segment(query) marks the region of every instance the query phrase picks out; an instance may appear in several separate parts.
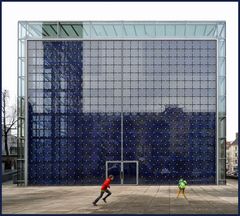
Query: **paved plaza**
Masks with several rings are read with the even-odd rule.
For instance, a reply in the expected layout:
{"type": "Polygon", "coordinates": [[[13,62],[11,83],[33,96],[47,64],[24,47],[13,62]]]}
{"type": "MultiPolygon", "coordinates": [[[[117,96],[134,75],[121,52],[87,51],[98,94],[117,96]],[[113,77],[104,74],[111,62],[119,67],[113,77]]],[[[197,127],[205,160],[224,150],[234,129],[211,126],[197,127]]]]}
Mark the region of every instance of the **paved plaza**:
{"type": "Polygon", "coordinates": [[[238,184],[237,180],[228,180],[227,185],[221,186],[212,185],[204,186],[188,186],[186,190],[187,201],[181,194],[177,199],[177,187],[171,185],[145,186],[111,186],[112,195],[107,199],[108,203],[104,203],[101,199],[96,207],[92,205],[93,200],[99,195],[100,186],[50,186],[20,187],[10,184],[4,184],[2,188],[2,214],[9,214],[14,213],[21,214],[34,213],[43,214],[89,214],[104,214],[108,213],[117,214],[131,213],[140,214],[193,214],[199,213],[204,214],[237,214],[238,210],[238,184]]]}

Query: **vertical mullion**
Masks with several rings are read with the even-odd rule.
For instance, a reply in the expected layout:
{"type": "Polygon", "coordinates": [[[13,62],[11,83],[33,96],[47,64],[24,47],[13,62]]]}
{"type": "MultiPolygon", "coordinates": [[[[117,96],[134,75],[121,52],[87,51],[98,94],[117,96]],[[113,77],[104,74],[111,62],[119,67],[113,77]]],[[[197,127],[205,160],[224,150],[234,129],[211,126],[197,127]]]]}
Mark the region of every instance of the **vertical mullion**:
{"type": "Polygon", "coordinates": [[[176,96],[175,94],[176,100],[176,104],[179,105],[178,90],[178,75],[179,77],[178,70],[179,65],[178,60],[179,60],[178,53],[179,49],[178,51],[179,46],[178,48],[178,42],[180,41],[176,41],[176,78],[175,76],[176,83],[176,87],[175,85],[176,91],[176,96]]]}
{"type": "Polygon", "coordinates": [[[184,84],[183,88],[184,92],[183,101],[184,107],[183,105],[185,111],[186,109],[186,102],[185,104],[186,100],[185,90],[186,84],[186,78],[185,80],[186,76],[186,71],[185,73],[186,69],[186,43],[184,40],[184,45],[183,49],[184,55],[184,68],[183,66],[184,70],[183,76],[182,80],[185,82],[183,82],[184,84]]]}
{"type": "MultiPolygon", "coordinates": [[[[24,105],[25,109],[25,116],[24,133],[25,142],[24,149],[24,166],[23,164],[24,170],[24,182],[26,187],[28,184],[28,117],[29,119],[28,114],[28,72],[27,74],[28,66],[28,41],[25,45],[25,51],[24,49],[25,54],[25,58],[24,60],[25,66],[24,77],[24,81],[25,87],[24,85],[25,97],[25,101],[24,105]]],[[[23,89],[19,90],[22,91],[22,90],[23,89]]]]}
{"type": "MultiPolygon", "coordinates": [[[[192,74],[192,84],[191,91],[193,92],[194,85],[193,84],[193,78],[194,74],[193,70],[194,66],[194,43],[196,42],[192,41],[192,69],[191,67],[192,71],[191,70],[192,74]]],[[[191,108],[191,112],[193,112],[193,95],[192,93],[191,100],[192,101],[191,108]]],[[[196,26],[195,29],[196,31],[196,26]]]]}
{"type": "MultiPolygon", "coordinates": [[[[123,173],[123,41],[121,41],[121,173],[123,173]]],[[[121,184],[123,184],[123,180],[121,177],[121,184]]]]}
{"type": "Polygon", "coordinates": [[[91,95],[92,91],[92,54],[91,56],[92,52],[92,51],[94,52],[92,49],[93,49],[92,46],[91,39],[89,42],[89,59],[90,57],[89,66],[89,73],[90,77],[89,82],[90,80],[90,86],[89,86],[90,88],[89,93],[90,103],[89,107],[90,109],[90,113],[92,113],[92,99],[91,95]]]}

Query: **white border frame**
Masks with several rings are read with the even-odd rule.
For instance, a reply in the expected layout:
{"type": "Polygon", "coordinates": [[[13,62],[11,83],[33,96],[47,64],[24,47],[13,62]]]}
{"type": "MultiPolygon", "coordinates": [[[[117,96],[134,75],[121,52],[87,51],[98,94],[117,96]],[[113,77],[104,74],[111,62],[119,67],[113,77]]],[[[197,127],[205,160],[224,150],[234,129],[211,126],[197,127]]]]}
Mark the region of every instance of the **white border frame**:
{"type": "Polygon", "coordinates": [[[26,187],[28,184],[28,40],[26,40],[24,41],[25,51],[25,56],[24,61],[25,65],[24,74],[24,82],[25,94],[24,98],[25,102],[25,120],[24,124],[25,130],[25,136],[24,153],[24,182],[26,187]]]}

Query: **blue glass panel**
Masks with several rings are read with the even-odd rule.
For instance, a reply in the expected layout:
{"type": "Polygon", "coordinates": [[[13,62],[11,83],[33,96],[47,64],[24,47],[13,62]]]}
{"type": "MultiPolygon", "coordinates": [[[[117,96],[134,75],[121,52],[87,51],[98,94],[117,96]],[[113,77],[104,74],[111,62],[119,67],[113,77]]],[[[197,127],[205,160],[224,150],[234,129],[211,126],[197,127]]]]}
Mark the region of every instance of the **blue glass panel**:
{"type": "Polygon", "coordinates": [[[180,109],[174,108],[170,108],[157,115],[149,113],[142,115],[124,115],[124,160],[135,160],[139,161],[139,184],[155,184],[159,183],[166,184],[175,184],[181,176],[185,178],[192,184],[215,184],[215,136],[215,113],[187,113],[180,109]],[[211,121],[212,129],[205,128],[211,121]]]}
{"type": "Polygon", "coordinates": [[[123,166],[124,178],[124,182],[122,183],[127,184],[137,184],[137,164],[135,163],[124,163],[123,166]]]}
{"type": "MultiPolygon", "coordinates": [[[[123,160],[135,160],[139,162],[139,184],[145,184],[166,183],[175,184],[181,176],[187,179],[189,183],[204,184],[215,182],[215,144],[216,114],[214,110],[216,94],[215,83],[216,64],[214,60],[216,53],[216,42],[210,41],[165,41],[51,41],[37,42],[34,59],[29,58],[29,94],[28,117],[28,162],[29,184],[54,184],[58,185],[75,184],[100,184],[105,177],[105,161],[121,161],[121,109],[123,109],[123,160]],[[33,71],[30,66],[34,67],[33,71]]],[[[126,169],[125,173],[133,176],[132,169],[126,169]]]]}
{"type": "Polygon", "coordinates": [[[44,41],[43,44],[43,57],[43,65],[35,66],[40,68],[34,73],[42,73],[45,82],[49,82],[52,84],[47,88],[33,89],[31,96],[36,103],[29,102],[28,111],[28,127],[29,159],[28,164],[29,184],[45,185],[54,184],[58,185],[75,184],[96,184],[101,182],[105,177],[105,160],[120,160],[120,115],[111,115],[95,113],[84,113],[82,107],[82,77],[83,73],[82,56],[82,52],[83,42],[77,41],[44,41]],[[50,108],[46,113],[46,106],[50,108]],[[36,92],[41,92],[40,96],[36,92]]]}

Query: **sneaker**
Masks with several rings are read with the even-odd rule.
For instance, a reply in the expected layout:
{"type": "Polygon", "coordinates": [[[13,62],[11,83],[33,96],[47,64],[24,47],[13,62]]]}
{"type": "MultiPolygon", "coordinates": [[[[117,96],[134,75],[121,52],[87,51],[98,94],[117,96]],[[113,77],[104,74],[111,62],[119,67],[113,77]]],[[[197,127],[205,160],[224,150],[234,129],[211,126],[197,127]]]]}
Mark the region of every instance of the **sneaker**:
{"type": "Polygon", "coordinates": [[[95,202],[91,203],[95,206],[97,206],[97,204],[95,202]]]}
{"type": "Polygon", "coordinates": [[[103,198],[103,200],[106,204],[107,202],[105,201],[107,200],[103,198]]]}

